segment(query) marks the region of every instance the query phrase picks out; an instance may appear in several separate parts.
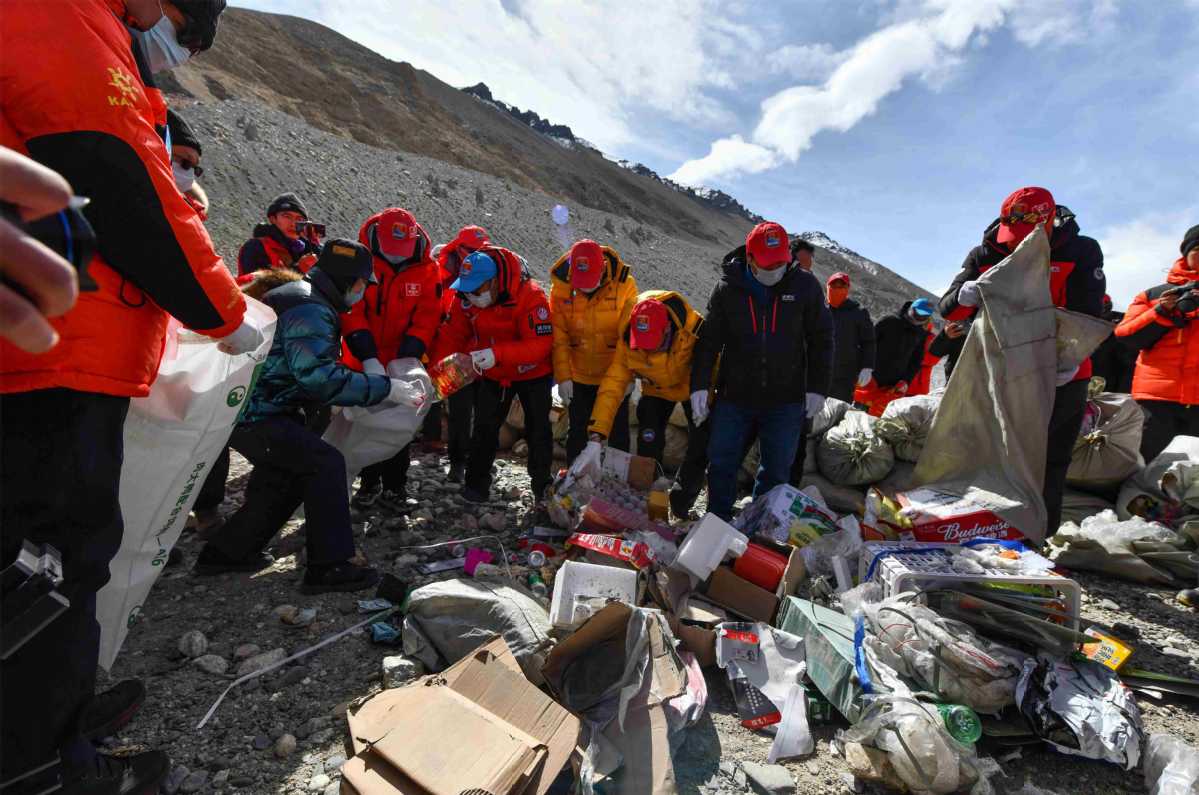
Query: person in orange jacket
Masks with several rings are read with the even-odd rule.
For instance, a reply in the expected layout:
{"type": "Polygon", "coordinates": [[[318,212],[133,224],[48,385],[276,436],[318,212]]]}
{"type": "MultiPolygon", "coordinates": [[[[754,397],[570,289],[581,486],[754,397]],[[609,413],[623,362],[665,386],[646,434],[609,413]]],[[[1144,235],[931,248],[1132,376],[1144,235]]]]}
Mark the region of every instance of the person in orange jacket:
{"type": "MultiPolygon", "coordinates": [[[[479,386],[476,380],[450,395],[446,401],[448,441],[447,450],[449,462],[448,478],[451,483],[463,483],[474,419],[474,404],[479,386]]],[[[441,269],[443,293],[443,317],[448,318],[454,303],[461,300],[456,291],[450,289],[457,277],[463,260],[470,254],[492,241],[485,228],[475,225],[467,225],[460,229],[454,239],[435,248],[434,256],[441,269]]],[[[435,404],[430,411],[426,426],[440,428],[439,404],[435,404]]]]}
{"type": "Polygon", "coordinates": [[[924,352],[920,367],[916,375],[912,380],[905,396],[912,396],[927,395],[931,388],[931,379],[932,371],[943,356],[933,351],[933,344],[937,335],[935,321],[930,319],[925,328],[926,334],[924,344],[924,352]]]}
{"type": "MultiPolygon", "coordinates": [[[[397,359],[407,359],[411,368],[420,366],[420,360],[430,348],[442,317],[442,282],[440,268],[432,256],[432,241],[408,210],[400,208],[390,208],[369,217],[359,230],[359,242],[371,251],[377,284],[367,286],[364,298],[343,318],[342,327],[347,349],[346,363],[367,373],[386,374],[386,365],[397,359]]],[[[390,459],[364,468],[355,506],[366,508],[376,505],[399,514],[407,511],[407,475],[411,458],[411,445],[407,445],[390,459]]]]}
{"type": "MultiPolygon", "coordinates": [[[[551,306],[554,331],[553,364],[560,397],[568,409],[569,425],[566,447],[568,465],[581,452],[588,439],[588,425],[601,383],[616,353],[621,319],[626,318],[637,297],[637,286],[629,268],[615,250],[589,239],[577,241],[551,268],[551,306]]],[[[619,405],[606,436],[609,446],[625,451],[629,450],[629,403],[626,395],[619,405]]]]}
{"type": "Polygon", "coordinates": [[[469,353],[481,376],[474,406],[475,418],[465,474],[464,499],[478,503],[488,501],[492,466],[497,452],[499,430],[510,409],[513,398],[518,396],[524,411],[529,450],[527,465],[535,498],[540,500],[551,480],[552,440],[550,421],[552,368],[551,355],[553,333],[549,303],[542,286],[527,276],[522,258],[509,250],[488,244],[466,257],[452,286],[459,296],[446,323],[439,329],[433,358],[438,361],[454,352],[469,353]]]}
{"type": "Polygon", "coordinates": [[[0,665],[0,783],[24,776],[21,785],[40,790],[62,782],[62,793],[152,791],[170,769],[167,756],[156,750],[121,758],[99,755],[85,733],[118,719],[137,703],[94,697],[99,641],[94,596],[109,578],[109,564],[121,545],[123,526],[119,497],[125,419],[132,397],[146,397],[156,377],[169,317],[219,342],[223,350],[237,354],[258,348],[263,334],[244,320],[245,302],[198,216],[175,186],[166,139],[166,106],[151,77],[152,64],[181,61],[212,44],[217,4],[178,0],[72,0],[68,2],[0,2],[0,144],[35,160],[64,176],[76,194],[91,199],[83,212],[95,230],[97,251],[87,268],[98,289],[82,293],[73,309],[49,321],[58,340],[46,352],[30,353],[0,339],[0,568],[12,564],[26,541],[54,546],[62,555],[63,580],[58,589],[70,606],[0,665]]]}
{"type": "Polygon", "coordinates": [[[1199,365],[1199,224],[1187,230],[1180,248],[1182,256],[1174,262],[1165,283],[1140,293],[1129,308],[1114,333],[1127,344],[1139,350],[1131,392],[1146,415],[1140,451],[1146,462],[1152,461],[1177,435],[1199,436],[1199,365]]]}

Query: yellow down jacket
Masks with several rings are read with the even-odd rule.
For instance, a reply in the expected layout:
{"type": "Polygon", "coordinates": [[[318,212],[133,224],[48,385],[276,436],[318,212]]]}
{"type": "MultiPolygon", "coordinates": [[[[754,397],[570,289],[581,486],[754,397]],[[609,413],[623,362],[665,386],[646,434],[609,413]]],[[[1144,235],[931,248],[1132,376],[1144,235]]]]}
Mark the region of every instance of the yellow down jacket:
{"type": "Polygon", "coordinates": [[[604,245],[605,269],[600,286],[590,295],[571,288],[569,259],[565,253],[551,268],[551,311],[553,330],[553,365],[555,381],[560,382],[568,380],[589,385],[598,385],[610,366],[616,350],[620,324],[628,315],[637,297],[637,287],[629,268],[612,248],[604,245]]]}
{"type": "Polygon", "coordinates": [[[631,349],[628,344],[631,307],[621,316],[619,338],[612,362],[601,382],[588,427],[589,432],[608,435],[616,413],[628,386],[634,378],[641,378],[642,395],[678,402],[687,401],[690,395],[690,377],[692,358],[699,330],[704,321],[702,316],[688,304],[682,296],[672,291],[652,290],[639,294],[633,304],[650,299],[661,302],[667,309],[673,335],[668,349],[662,352],[631,349]]]}

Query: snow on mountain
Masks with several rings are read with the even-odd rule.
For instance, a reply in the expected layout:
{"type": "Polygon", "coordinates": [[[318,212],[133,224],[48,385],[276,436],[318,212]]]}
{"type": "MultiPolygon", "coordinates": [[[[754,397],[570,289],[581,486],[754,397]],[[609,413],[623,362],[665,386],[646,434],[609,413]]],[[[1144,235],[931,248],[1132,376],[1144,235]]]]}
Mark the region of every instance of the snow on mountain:
{"type": "Polygon", "coordinates": [[[837,253],[854,265],[873,275],[878,275],[881,265],[844,246],[831,238],[823,232],[815,231],[801,232],[796,236],[818,247],[837,253]]]}

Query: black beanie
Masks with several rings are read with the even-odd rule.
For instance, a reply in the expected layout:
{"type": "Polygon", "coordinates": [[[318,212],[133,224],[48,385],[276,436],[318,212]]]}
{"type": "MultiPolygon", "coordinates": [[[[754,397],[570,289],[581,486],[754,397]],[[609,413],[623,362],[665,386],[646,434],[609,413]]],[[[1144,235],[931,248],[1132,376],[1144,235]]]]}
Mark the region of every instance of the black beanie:
{"type": "Polygon", "coordinates": [[[329,240],[324,244],[315,265],[335,283],[340,290],[345,290],[360,277],[371,283],[378,283],[373,271],[373,258],[369,250],[358,242],[345,239],[335,238],[329,240]]]}
{"type": "Polygon", "coordinates": [[[1199,246],[1199,225],[1194,225],[1185,234],[1180,248],[1181,252],[1184,257],[1193,249],[1199,246]]]}
{"type": "Polygon", "coordinates": [[[297,196],[293,193],[284,193],[274,198],[267,209],[267,216],[273,215],[279,212],[288,210],[300,213],[306,221],[309,217],[305,207],[297,196]]]}
{"type": "Polygon", "coordinates": [[[190,125],[177,113],[173,110],[168,108],[167,115],[167,123],[170,133],[170,138],[172,145],[179,145],[188,146],[195,149],[198,154],[202,154],[201,144],[190,125]]]}

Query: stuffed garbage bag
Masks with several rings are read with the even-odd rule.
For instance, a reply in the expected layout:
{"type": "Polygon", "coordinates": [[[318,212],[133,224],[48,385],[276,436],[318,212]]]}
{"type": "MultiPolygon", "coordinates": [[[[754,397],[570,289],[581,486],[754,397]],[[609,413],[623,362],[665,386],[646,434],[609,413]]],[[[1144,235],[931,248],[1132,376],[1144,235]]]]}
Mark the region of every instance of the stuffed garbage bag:
{"type": "Polygon", "coordinates": [[[1084,427],[1075,443],[1066,482],[1072,487],[1097,492],[1114,491],[1128,478],[1136,474],[1144,465],[1140,452],[1144,416],[1139,404],[1128,394],[1101,393],[1088,401],[1088,414],[1095,419],[1091,428],[1084,427]]]}
{"type": "Polygon", "coordinates": [[[834,484],[855,486],[874,483],[883,479],[889,474],[895,463],[895,455],[889,443],[876,434],[877,419],[861,411],[848,411],[841,422],[827,432],[817,447],[817,461],[820,472],[834,484]]]}
{"type": "Polygon", "coordinates": [[[876,426],[878,435],[891,444],[898,459],[914,463],[918,460],[940,403],[940,396],[922,395],[897,399],[888,404],[876,426]]]}

